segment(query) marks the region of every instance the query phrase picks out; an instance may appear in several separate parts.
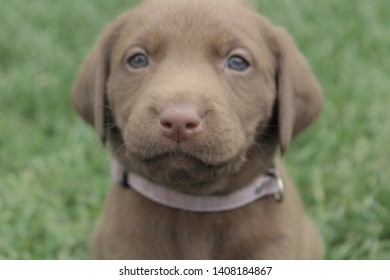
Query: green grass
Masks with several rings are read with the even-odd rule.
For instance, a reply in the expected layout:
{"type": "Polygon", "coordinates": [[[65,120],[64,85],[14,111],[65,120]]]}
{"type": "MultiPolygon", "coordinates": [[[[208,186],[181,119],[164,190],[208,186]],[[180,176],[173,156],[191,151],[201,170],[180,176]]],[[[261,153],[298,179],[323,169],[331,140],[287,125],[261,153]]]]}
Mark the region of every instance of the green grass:
{"type": "MultiPolygon", "coordinates": [[[[0,259],[89,259],[88,242],[110,182],[109,157],[92,129],[88,128],[76,115],[71,107],[69,97],[70,87],[82,60],[106,23],[132,4],[128,1],[97,1],[0,0],[0,247],[0,259]]],[[[322,115],[317,123],[294,141],[286,156],[290,171],[301,191],[308,213],[318,224],[326,240],[329,259],[390,259],[390,115],[390,52],[390,20],[388,16],[390,2],[386,0],[366,1],[329,0],[325,1],[297,0],[282,0],[274,1],[260,0],[260,10],[275,23],[287,27],[311,63],[323,87],[326,101],[322,115]]]]}

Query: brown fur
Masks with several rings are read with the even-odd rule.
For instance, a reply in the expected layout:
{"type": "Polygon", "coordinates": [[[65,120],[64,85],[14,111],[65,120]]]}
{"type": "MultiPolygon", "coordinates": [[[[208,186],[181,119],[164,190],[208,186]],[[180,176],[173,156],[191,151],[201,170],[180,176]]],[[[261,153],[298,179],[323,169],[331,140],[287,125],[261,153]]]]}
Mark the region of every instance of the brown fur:
{"type": "MultiPolygon", "coordinates": [[[[96,128],[102,140],[110,143],[113,154],[126,168],[151,180],[182,192],[200,195],[227,193],[242,187],[267,170],[275,161],[278,147],[284,152],[294,136],[309,125],[319,114],[322,102],[321,90],[308,64],[286,31],[273,25],[241,0],[218,0],[147,0],[135,8],[125,13],[106,28],[81,68],[73,89],[73,103],[82,117],[96,128]],[[163,111],[171,106],[177,108],[188,106],[197,110],[202,117],[200,132],[187,141],[178,143],[164,136],[158,123],[163,111]],[[227,58],[236,54],[243,56],[251,65],[241,73],[226,67],[227,58]],[[146,68],[134,69],[127,64],[128,58],[139,52],[145,53],[151,62],[146,68]]],[[[94,257],[108,259],[298,259],[323,258],[323,246],[321,237],[304,213],[298,193],[278,162],[277,168],[286,185],[285,200],[279,204],[270,196],[236,210],[211,214],[182,211],[161,206],[118,184],[114,184],[106,200],[102,218],[95,232],[92,247],[94,257]]]]}

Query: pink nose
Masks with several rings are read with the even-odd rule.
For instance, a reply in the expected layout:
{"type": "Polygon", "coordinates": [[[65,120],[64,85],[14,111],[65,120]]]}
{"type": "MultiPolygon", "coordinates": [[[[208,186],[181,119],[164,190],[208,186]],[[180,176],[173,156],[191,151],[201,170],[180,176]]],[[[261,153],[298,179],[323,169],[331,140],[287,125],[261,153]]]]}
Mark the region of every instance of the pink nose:
{"type": "Polygon", "coordinates": [[[186,141],[192,138],[202,130],[202,115],[196,107],[189,105],[176,105],[174,106],[168,106],[162,110],[159,116],[160,127],[162,135],[178,143],[186,141]]]}

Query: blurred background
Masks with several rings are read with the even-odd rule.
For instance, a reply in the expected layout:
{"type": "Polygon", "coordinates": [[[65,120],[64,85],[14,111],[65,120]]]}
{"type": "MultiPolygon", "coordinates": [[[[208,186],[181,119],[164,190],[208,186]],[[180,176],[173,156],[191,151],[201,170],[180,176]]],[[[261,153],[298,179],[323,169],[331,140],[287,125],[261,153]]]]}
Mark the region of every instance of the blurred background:
{"type": "MultiPolygon", "coordinates": [[[[106,24],[138,1],[120,0],[114,1],[0,0],[0,259],[88,259],[90,236],[101,209],[104,196],[111,182],[109,156],[96,135],[74,112],[70,103],[70,90],[80,64],[106,24]]],[[[328,250],[327,259],[390,259],[390,37],[390,0],[331,0],[323,1],[301,0],[281,0],[275,1],[259,0],[259,8],[262,14],[278,25],[286,27],[310,62],[324,90],[325,103],[322,115],[316,123],[294,140],[285,157],[291,173],[303,196],[308,215],[313,218],[324,236],[328,250]]]]}

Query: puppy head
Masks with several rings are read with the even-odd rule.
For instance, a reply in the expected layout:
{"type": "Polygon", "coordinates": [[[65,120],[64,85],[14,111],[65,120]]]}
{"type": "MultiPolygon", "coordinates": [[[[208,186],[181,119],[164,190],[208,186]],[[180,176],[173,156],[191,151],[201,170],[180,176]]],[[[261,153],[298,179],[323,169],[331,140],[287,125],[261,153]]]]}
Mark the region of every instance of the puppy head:
{"type": "Polygon", "coordinates": [[[299,52],[290,36],[283,30],[272,25],[243,2],[238,0],[218,1],[199,0],[195,1],[167,0],[163,6],[159,0],[148,0],[121,16],[105,30],[82,66],[73,88],[73,104],[84,119],[95,127],[103,141],[109,138],[115,154],[127,168],[137,172],[154,181],[177,188],[209,186],[223,177],[241,170],[250,150],[257,146],[260,150],[272,149],[278,144],[284,152],[293,137],[311,123],[319,113],[321,105],[321,93],[320,88],[304,57],[299,52]]]}

